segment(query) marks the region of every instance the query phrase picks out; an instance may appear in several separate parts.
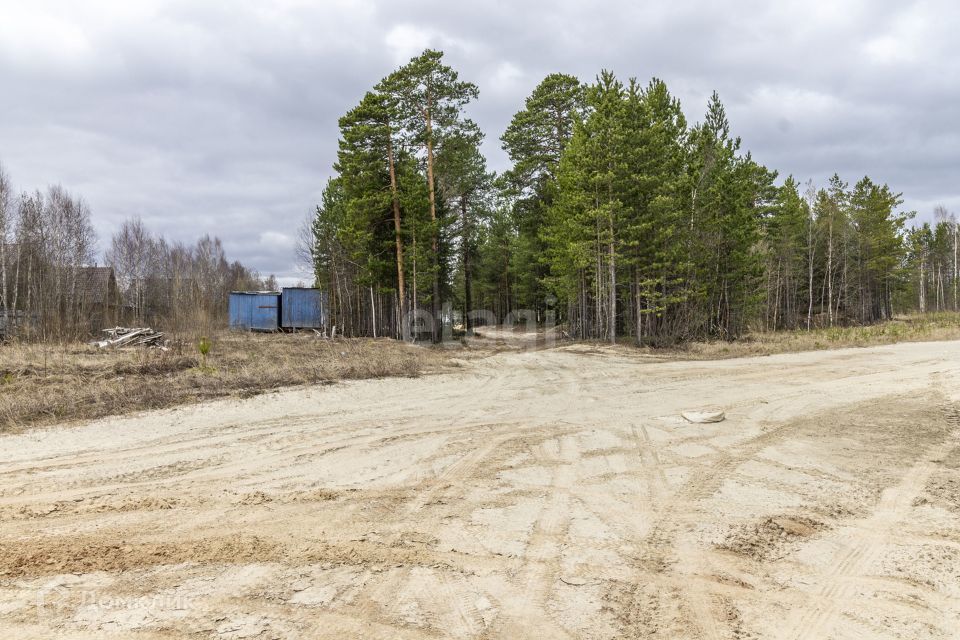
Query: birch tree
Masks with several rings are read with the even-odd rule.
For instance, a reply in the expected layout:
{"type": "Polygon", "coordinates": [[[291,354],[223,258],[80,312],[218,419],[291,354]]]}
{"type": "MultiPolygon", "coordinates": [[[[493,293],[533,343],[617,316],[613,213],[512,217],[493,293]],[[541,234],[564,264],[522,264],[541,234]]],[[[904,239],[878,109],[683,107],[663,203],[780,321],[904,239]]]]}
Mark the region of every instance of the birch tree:
{"type": "Polygon", "coordinates": [[[13,223],[13,213],[14,195],[11,181],[2,164],[0,164],[0,297],[2,297],[2,307],[5,323],[11,322],[10,282],[8,275],[8,258],[7,253],[10,242],[13,223]]]}

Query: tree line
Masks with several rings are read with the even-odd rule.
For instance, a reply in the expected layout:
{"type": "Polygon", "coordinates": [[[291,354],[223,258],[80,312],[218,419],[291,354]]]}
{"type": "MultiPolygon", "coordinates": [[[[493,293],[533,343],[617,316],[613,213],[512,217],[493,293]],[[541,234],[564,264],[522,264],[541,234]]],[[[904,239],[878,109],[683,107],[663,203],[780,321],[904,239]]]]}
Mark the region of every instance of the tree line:
{"type": "Polygon", "coordinates": [[[137,326],[158,326],[175,333],[208,334],[227,325],[228,292],[239,290],[275,290],[279,287],[273,275],[264,279],[238,261],[228,261],[220,239],[205,234],[192,244],[167,240],[161,235],[150,232],[139,218],[132,218],[124,221],[112,237],[104,259],[115,270],[124,303],[124,315],[128,322],[137,326]]]}
{"type": "Polygon", "coordinates": [[[937,206],[934,212],[934,224],[926,223],[909,230],[906,239],[908,269],[912,276],[904,294],[906,305],[914,305],[920,312],[952,310],[960,310],[960,298],[957,291],[960,286],[960,265],[958,261],[958,225],[956,217],[941,206],[937,206]]]}
{"type": "Polygon", "coordinates": [[[954,217],[941,210],[934,225],[907,226],[914,213],[901,211],[902,195],[866,176],[851,185],[835,175],[822,188],[779,175],[756,161],[732,132],[722,101],[713,93],[702,121],[688,124],[678,100],[661,80],[623,82],[605,70],[590,85],[566,74],[549,74],[532,92],[499,139],[513,166],[498,176],[489,171],[479,147],[485,136],[464,111],[479,91],[443,61],[443,52],[428,50],[382,79],[341,119],[337,161],[309,229],[308,250],[318,285],[330,292],[332,319],[347,334],[440,338],[443,323],[496,323],[521,312],[537,323],[551,310],[570,336],[613,341],[622,336],[653,345],[708,338],[735,339],[749,329],[794,329],[882,321],[898,311],[958,308],[957,226],[954,217]]]}
{"type": "Polygon", "coordinates": [[[238,262],[228,262],[220,239],[203,236],[194,245],[170,241],[149,232],[137,217],[125,221],[111,239],[102,264],[112,268],[113,280],[108,279],[109,270],[97,272],[98,238],[92,224],[90,208],[84,200],[58,185],[35,191],[18,193],[0,164],[0,329],[2,334],[27,339],[74,339],[96,334],[109,323],[153,324],[169,331],[205,332],[226,324],[227,292],[237,289],[276,288],[275,280],[266,281],[238,262]]]}

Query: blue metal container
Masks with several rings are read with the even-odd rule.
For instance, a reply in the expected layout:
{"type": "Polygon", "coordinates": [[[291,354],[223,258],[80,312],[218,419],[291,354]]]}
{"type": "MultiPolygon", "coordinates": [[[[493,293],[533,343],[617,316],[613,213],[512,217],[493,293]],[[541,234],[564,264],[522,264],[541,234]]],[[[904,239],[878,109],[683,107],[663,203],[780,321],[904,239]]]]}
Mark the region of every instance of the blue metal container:
{"type": "Polygon", "coordinates": [[[229,298],[229,327],[235,329],[266,331],[275,331],[279,328],[280,314],[280,294],[275,292],[231,292],[229,298]]]}
{"type": "Polygon", "coordinates": [[[320,329],[326,326],[327,306],[327,297],[326,293],[314,288],[286,287],[282,289],[282,301],[281,326],[286,329],[320,329]]]}

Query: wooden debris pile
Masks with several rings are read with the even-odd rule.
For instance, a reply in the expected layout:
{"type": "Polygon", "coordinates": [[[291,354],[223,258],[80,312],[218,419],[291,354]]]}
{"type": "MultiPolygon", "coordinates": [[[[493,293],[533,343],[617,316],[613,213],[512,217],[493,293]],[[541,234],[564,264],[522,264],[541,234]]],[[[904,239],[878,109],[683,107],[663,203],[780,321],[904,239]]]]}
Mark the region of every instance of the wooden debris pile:
{"type": "Polygon", "coordinates": [[[104,329],[103,333],[107,334],[107,338],[91,343],[101,348],[115,348],[139,346],[145,346],[167,350],[166,341],[164,333],[156,331],[150,328],[136,328],[117,327],[110,329],[104,329]]]}

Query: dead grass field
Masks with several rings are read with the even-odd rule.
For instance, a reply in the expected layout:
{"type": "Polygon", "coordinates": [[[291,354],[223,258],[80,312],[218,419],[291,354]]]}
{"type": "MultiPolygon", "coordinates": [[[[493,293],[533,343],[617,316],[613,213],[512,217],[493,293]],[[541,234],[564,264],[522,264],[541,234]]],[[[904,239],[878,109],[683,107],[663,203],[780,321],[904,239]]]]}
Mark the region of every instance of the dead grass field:
{"type": "Polygon", "coordinates": [[[896,343],[953,340],[960,339],[960,313],[942,312],[902,316],[890,321],[867,326],[859,326],[824,328],[805,331],[752,332],[742,339],[732,342],[692,343],[678,352],[697,358],[738,357],[853,347],[862,347],[896,343]]]}
{"type": "Polygon", "coordinates": [[[203,363],[195,341],[175,341],[169,351],[145,348],[102,350],[87,344],[0,344],[0,431],[15,432],[24,428],[166,407],[224,396],[244,397],[281,387],[391,376],[415,376],[447,366],[448,354],[441,350],[407,345],[390,340],[354,339],[324,340],[308,334],[263,334],[224,332],[214,336],[212,349],[203,363]]]}

